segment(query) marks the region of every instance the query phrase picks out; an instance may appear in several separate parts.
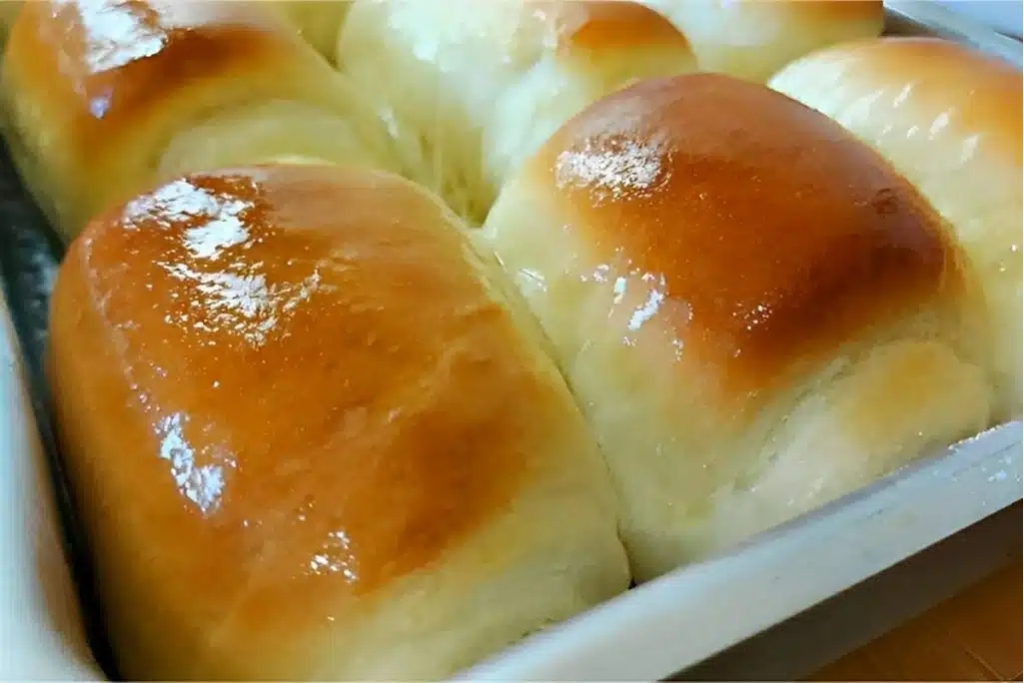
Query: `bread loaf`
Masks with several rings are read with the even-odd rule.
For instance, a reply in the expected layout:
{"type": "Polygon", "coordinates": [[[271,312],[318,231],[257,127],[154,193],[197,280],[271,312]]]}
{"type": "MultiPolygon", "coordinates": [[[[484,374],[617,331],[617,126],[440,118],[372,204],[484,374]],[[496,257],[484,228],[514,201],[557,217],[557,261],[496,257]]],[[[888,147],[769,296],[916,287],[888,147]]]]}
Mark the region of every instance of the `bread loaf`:
{"type": "Polygon", "coordinates": [[[965,50],[934,41],[848,41],[788,66],[765,87],[770,73],[820,47],[881,32],[881,2],[579,2],[568,0],[301,0],[50,0],[25,4],[16,15],[0,76],[3,131],[26,184],[70,244],[51,303],[47,370],[62,455],[87,536],[119,675],[129,679],[422,680],[445,677],[536,631],[650,579],[832,500],[1021,408],[1020,320],[1020,77],[965,50]]]}
{"type": "Polygon", "coordinates": [[[159,178],[199,169],[255,162],[282,155],[313,156],[333,162],[387,167],[385,132],[376,117],[279,13],[258,3],[198,0],[157,0],[130,3],[53,0],[27,3],[14,24],[5,53],[0,86],[6,136],[22,178],[56,227],[70,239],[92,215],[130,196],[159,178]]]}
{"type": "Polygon", "coordinates": [[[511,309],[483,259],[471,250],[453,214],[429,194],[392,175],[314,165],[288,165],[195,174],[157,187],[94,219],[73,244],[59,272],[51,312],[50,376],[63,452],[92,546],[109,635],[127,680],[428,680],[443,677],[539,628],[607,599],[629,586],[627,563],[616,529],[614,494],[604,465],[566,386],[538,341],[536,322],[511,309]]]}
{"type": "Polygon", "coordinates": [[[991,393],[986,378],[986,320],[974,274],[933,208],[882,159],[828,118],[766,88],[715,74],[647,80],[593,104],[557,131],[505,186],[479,238],[493,247],[525,296],[557,350],[559,362],[598,438],[621,492],[621,530],[638,580],[649,579],[851,491],[937,447],[977,432],[989,423],[991,393]]]}
{"type": "Polygon", "coordinates": [[[1003,62],[946,40],[915,38],[886,38],[845,44],[816,53],[794,63],[772,79],[770,86],[830,116],[879,152],[916,185],[952,227],[982,279],[996,332],[992,356],[996,364],[997,418],[1003,420],[1022,416],[1022,304],[1022,155],[1022,72],[1003,62]]]}
{"type": "Polygon", "coordinates": [[[635,79],[688,72],[696,66],[687,41],[665,18],[635,2],[536,2],[525,0],[449,0],[445,2],[357,0],[349,11],[339,42],[337,60],[341,68],[368,92],[375,92],[394,115],[395,131],[417,180],[440,193],[454,210],[476,222],[482,219],[506,176],[555,129],[581,108],[635,79]]]}
{"type": "Polygon", "coordinates": [[[684,33],[692,45],[700,70],[723,73],[762,84],[774,73],[789,62],[815,50],[836,43],[859,38],[879,36],[884,28],[884,7],[881,0],[644,0],[645,4],[664,14],[684,33]]]}

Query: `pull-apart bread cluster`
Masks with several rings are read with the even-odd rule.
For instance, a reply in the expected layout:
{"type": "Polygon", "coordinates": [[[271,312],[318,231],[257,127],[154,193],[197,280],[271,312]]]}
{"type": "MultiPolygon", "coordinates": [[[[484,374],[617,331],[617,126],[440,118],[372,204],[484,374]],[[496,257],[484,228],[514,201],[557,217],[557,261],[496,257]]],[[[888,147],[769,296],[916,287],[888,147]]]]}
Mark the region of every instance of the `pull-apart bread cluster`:
{"type": "Polygon", "coordinates": [[[529,2],[525,0],[357,0],[353,2],[220,2],[204,0],[51,0],[26,3],[11,14],[0,78],[3,133],[23,182],[68,244],[51,303],[47,370],[65,469],[89,544],[105,623],[120,675],[130,679],[420,680],[448,676],[530,634],[862,486],[938,448],[1020,413],[1020,72],[948,43],[881,38],[882,3],[529,2]]]}

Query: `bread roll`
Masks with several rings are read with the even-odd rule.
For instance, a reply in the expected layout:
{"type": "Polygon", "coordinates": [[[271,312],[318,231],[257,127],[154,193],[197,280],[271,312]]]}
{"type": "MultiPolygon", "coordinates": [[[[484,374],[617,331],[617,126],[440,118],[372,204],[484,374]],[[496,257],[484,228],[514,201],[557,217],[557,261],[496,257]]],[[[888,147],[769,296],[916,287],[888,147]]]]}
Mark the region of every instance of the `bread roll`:
{"type": "Polygon", "coordinates": [[[644,0],[645,4],[664,14],[686,35],[696,55],[700,70],[723,73],[762,84],[785,64],[814,50],[837,42],[880,35],[884,27],[884,6],[881,0],[644,0]]]}
{"type": "Polygon", "coordinates": [[[126,3],[113,0],[54,0],[28,3],[12,29],[3,66],[0,93],[5,111],[6,136],[21,175],[50,220],[67,237],[72,237],[93,214],[129,196],[158,177],[170,177],[184,171],[259,161],[279,155],[313,155],[336,162],[386,166],[383,128],[327,64],[278,13],[257,3],[198,0],[157,0],[126,3]]]}
{"type": "Polygon", "coordinates": [[[123,676],[130,680],[426,680],[443,677],[539,628],[614,596],[629,585],[626,557],[617,537],[614,494],[604,465],[564,382],[535,340],[539,332],[509,311],[449,211],[427,193],[392,175],[323,166],[294,165],[198,174],[171,182],[95,219],[73,244],[58,277],[51,313],[50,375],[65,458],[91,540],[111,638],[123,676]]]}
{"type": "Polygon", "coordinates": [[[786,68],[771,81],[771,86],[830,116],[880,152],[924,194],[952,226],[981,276],[996,330],[993,356],[996,362],[998,394],[997,417],[1002,420],[1022,415],[1022,251],[1022,72],[1001,61],[945,40],[914,38],[887,38],[846,44],[818,52],[786,68]]]}
{"type": "Polygon", "coordinates": [[[368,91],[374,91],[394,110],[396,133],[417,169],[410,172],[419,181],[442,194],[453,209],[475,222],[482,219],[507,174],[570,116],[597,99],[636,78],[687,72],[695,67],[687,41],[664,17],[634,2],[535,2],[524,0],[448,0],[444,2],[357,0],[349,11],[339,42],[338,64],[368,91]]]}
{"type": "Polygon", "coordinates": [[[825,117],[762,86],[711,73],[645,81],[591,105],[558,131],[504,188],[478,239],[494,247],[556,347],[559,362],[596,434],[622,494],[621,528],[637,580],[649,579],[844,494],[937,447],[987,427],[991,400],[985,364],[986,327],[973,274],[927,202],[880,157],[825,117]]]}

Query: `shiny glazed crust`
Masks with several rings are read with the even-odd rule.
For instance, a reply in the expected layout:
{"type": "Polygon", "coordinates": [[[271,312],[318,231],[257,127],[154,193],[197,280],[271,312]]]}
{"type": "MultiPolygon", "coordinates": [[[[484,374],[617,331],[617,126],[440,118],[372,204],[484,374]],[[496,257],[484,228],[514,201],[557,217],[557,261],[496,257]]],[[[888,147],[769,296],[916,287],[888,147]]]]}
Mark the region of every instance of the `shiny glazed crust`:
{"type": "Polygon", "coordinates": [[[972,273],[939,218],[920,195],[880,157],[825,117],[767,88],[708,74],[646,81],[595,103],[560,129],[505,187],[481,234],[513,275],[557,350],[559,360],[601,443],[622,491],[624,536],[637,578],[652,577],[860,486],[939,443],[967,435],[988,424],[990,396],[984,376],[986,328],[972,273]]]}
{"type": "Polygon", "coordinates": [[[866,484],[934,448],[977,432],[1001,415],[990,377],[1011,377],[997,349],[1020,350],[1020,267],[1020,174],[1020,82],[969,52],[926,41],[845,43],[790,66],[793,100],[761,86],[718,75],[684,76],[702,66],[761,83],[784,64],[822,46],[880,32],[882,2],[407,0],[291,3],[188,0],[30,2],[15,24],[2,70],[3,127],[22,177],[71,245],[52,300],[48,372],[65,458],[92,548],[111,639],[125,678],[421,680],[442,678],[544,627],[607,600],[628,587],[712,553],[866,484]]]}
{"type": "Polygon", "coordinates": [[[773,78],[769,85],[832,117],[884,156],[915,185],[951,225],[981,277],[996,330],[992,355],[996,363],[999,420],[1021,416],[1022,394],[1022,247],[1022,75],[1016,68],[946,40],[913,38],[887,38],[870,41],[861,41],[824,50],[797,61],[773,78]]]}
{"type": "Polygon", "coordinates": [[[963,288],[960,256],[925,201],[877,155],[852,140],[844,130],[813,111],[762,89],[711,74],[648,81],[598,102],[558,131],[521,172],[531,186],[548,188],[557,213],[574,218],[564,230],[586,245],[588,260],[609,265],[609,270],[634,272],[649,285],[641,287],[684,302],[686,307],[664,318],[690,354],[699,354],[701,364],[717,366],[743,390],[783,378],[787,367],[798,358],[825,353],[866,325],[884,325],[924,298],[953,296],[963,288]],[[642,277],[656,272],[657,282],[642,277]]]}
{"type": "Polygon", "coordinates": [[[689,72],[696,66],[686,38],[661,15],[635,2],[524,2],[520,0],[452,0],[444,2],[356,0],[338,39],[337,61],[342,71],[381,102],[396,120],[394,132],[405,155],[410,176],[440,194],[452,208],[475,224],[482,220],[508,174],[568,118],[592,102],[636,79],[689,72]]]}
{"type": "Polygon", "coordinates": [[[113,644],[127,678],[430,678],[449,674],[545,623],[569,616],[628,587],[628,572],[616,534],[613,494],[594,444],[556,369],[507,310],[446,207],[411,184],[392,176],[302,164],[193,175],[161,186],[94,220],[72,246],[58,278],[51,314],[50,372],[64,452],[93,546],[113,644]]]}

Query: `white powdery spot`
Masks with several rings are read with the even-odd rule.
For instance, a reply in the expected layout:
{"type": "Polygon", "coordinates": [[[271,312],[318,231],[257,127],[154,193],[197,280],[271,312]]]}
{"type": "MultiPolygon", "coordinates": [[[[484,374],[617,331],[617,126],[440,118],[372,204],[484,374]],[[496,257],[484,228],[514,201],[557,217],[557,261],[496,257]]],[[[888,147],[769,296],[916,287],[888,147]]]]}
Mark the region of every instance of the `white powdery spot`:
{"type": "Polygon", "coordinates": [[[333,574],[339,574],[350,583],[356,581],[358,577],[355,558],[351,546],[351,542],[344,531],[336,531],[329,534],[327,539],[319,550],[313,554],[308,563],[307,568],[310,574],[323,576],[333,574]]]}
{"type": "Polygon", "coordinates": [[[232,467],[233,463],[222,457],[210,457],[209,453],[197,452],[184,436],[184,426],[188,418],[181,413],[175,413],[160,420],[156,429],[158,437],[161,439],[159,456],[170,463],[172,476],[180,493],[203,513],[208,514],[216,510],[223,494],[225,485],[224,466],[232,467]],[[200,464],[196,459],[204,459],[213,461],[200,464]]]}
{"type": "Polygon", "coordinates": [[[225,207],[223,214],[214,218],[206,225],[186,230],[183,240],[186,247],[196,258],[214,260],[218,260],[224,249],[246,243],[250,239],[239,215],[241,211],[246,205],[242,202],[231,202],[229,206],[225,207]]]}
{"type": "Polygon", "coordinates": [[[160,264],[172,277],[188,283],[198,295],[191,299],[192,312],[176,322],[192,325],[195,329],[205,332],[228,332],[243,339],[254,347],[262,347],[282,319],[311,297],[319,287],[321,277],[318,269],[300,283],[268,284],[265,275],[259,271],[261,264],[246,266],[234,263],[234,272],[201,272],[182,264],[160,264]]]}
{"type": "Polygon", "coordinates": [[[605,102],[599,111],[592,111],[574,124],[576,142],[559,154],[555,163],[556,182],[559,187],[588,190],[596,206],[606,202],[647,197],[669,180],[671,174],[669,164],[672,150],[670,142],[663,133],[650,125],[650,105],[641,97],[627,97],[614,102],[605,102]]]}
{"type": "MultiPolygon", "coordinates": [[[[93,73],[98,73],[116,69],[138,60],[156,55],[163,49],[167,41],[166,31],[142,10],[130,3],[112,3],[107,0],[79,0],[73,4],[78,17],[85,49],[83,59],[93,73]]],[[[66,2],[58,4],[72,5],[66,2]]]]}
{"type": "Polygon", "coordinates": [[[652,191],[666,182],[670,174],[664,163],[669,150],[660,137],[597,136],[584,139],[582,145],[563,151],[558,155],[555,168],[556,182],[559,187],[588,190],[597,206],[606,202],[649,196],[652,191]]]}
{"type": "Polygon", "coordinates": [[[156,221],[166,228],[191,220],[201,221],[200,225],[185,231],[184,245],[195,257],[216,260],[223,249],[246,242],[249,238],[243,219],[244,212],[252,208],[252,203],[227,195],[223,195],[196,185],[184,178],[164,185],[155,191],[132,200],[125,206],[123,223],[126,228],[137,228],[141,221],[156,221]]]}
{"type": "Polygon", "coordinates": [[[666,298],[667,285],[664,276],[654,276],[646,273],[642,278],[649,288],[646,298],[632,313],[628,322],[627,326],[630,331],[639,331],[643,325],[657,314],[666,298]]]}

